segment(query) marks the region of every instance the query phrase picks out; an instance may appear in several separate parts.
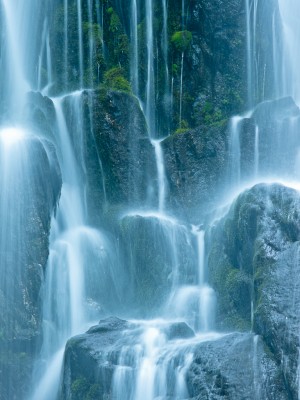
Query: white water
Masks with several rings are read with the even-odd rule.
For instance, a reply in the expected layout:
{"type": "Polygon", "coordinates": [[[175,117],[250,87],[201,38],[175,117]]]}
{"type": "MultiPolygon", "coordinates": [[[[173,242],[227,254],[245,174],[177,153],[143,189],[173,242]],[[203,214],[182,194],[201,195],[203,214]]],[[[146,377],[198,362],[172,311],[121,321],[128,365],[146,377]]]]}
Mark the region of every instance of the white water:
{"type": "Polygon", "coordinates": [[[146,0],[146,13],[147,17],[146,22],[146,29],[147,51],[147,73],[146,96],[145,114],[148,125],[149,133],[151,138],[155,138],[156,134],[155,128],[156,124],[155,115],[155,102],[154,63],[153,24],[153,7],[152,0],[146,0]]]}
{"type": "Polygon", "coordinates": [[[134,94],[138,97],[139,97],[139,71],[138,67],[139,63],[138,44],[138,19],[137,13],[138,13],[136,0],[131,0],[131,30],[132,46],[133,48],[131,56],[131,75],[132,89],[134,94]]]}
{"type": "Polygon", "coordinates": [[[244,118],[239,116],[235,116],[231,118],[230,127],[230,140],[229,144],[230,168],[230,179],[233,185],[237,185],[240,184],[241,174],[241,167],[240,160],[241,156],[240,151],[240,125],[244,118]]]}

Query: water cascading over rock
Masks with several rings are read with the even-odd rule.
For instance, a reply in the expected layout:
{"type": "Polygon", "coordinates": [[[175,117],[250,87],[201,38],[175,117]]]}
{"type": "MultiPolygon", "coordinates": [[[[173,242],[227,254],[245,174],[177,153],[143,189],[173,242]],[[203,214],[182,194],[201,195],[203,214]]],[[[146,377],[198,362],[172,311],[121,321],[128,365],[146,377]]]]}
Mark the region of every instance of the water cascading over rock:
{"type": "Polygon", "coordinates": [[[52,400],[61,399],[222,399],[299,399],[299,200],[298,188],[300,159],[299,124],[298,21],[300,8],[296,0],[246,1],[123,0],[1,0],[0,155],[0,399],[52,400]],[[251,185],[265,180],[282,182],[251,185]]]}

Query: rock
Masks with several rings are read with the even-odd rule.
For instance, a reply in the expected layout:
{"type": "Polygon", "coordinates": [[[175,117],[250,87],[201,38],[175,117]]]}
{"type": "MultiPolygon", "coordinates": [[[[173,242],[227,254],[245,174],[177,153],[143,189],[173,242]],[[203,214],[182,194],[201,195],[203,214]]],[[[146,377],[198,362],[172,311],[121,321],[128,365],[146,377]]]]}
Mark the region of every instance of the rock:
{"type": "Polygon", "coordinates": [[[110,317],[89,330],[86,334],[74,337],[68,341],[65,354],[63,376],[60,399],[68,399],[89,398],[93,392],[97,394],[97,398],[110,399],[115,398],[117,392],[128,396],[136,391],[139,369],[143,364],[143,359],[148,357],[151,346],[155,347],[151,361],[156,374],[153,382],[159,395],[163,392],[163,398],[173,399],[178,397],[178,390],[185,391],[185,398],[196,400],[205,399],[219,400],[224,398],[233,400],[272,399],[284,400],[289,398],[286,393],[282,376],[278,376],[276,363],[265,347],[260,337],[250,333],[232,333],[204,341],[196,340],[192,330],[184,323],[168,323],[153,325],[141,325],[110,317]],[[168,332],[177,332],[175,336],[168,336],[168,332]],[[164,390],[162,384],[164,376],[166,385],[164,390]],[[186,379],[185,389],[181,379],[186,379]],[[186,370],[179,378],[180,372],[186,370]],[[178,328],[182,335],[178,335],[178,328]]]}
{"type": "MultiPolygon", "coordinates": [[[[121,355],[128,351],[126,358],[121,362],[134,370],[142,354],[139,349],[152,344],[147,342],[143,343],[143,337],[149,328],[147,324],[143,325],[136,323],[132,323],[113,317],[111,317],[99,322],[97,326],[93,327],[85,334],[77,336],[69,340],[66,346],[64,361],[64,366],[62,384],[61,388],[60,399],[77,399],[79,392],[83,399],[94,391],[97,393],[98,398],[108,399],[112,398],[114,374],[118,367],[121,355]]],[[[160,335],[167,340],[171,340],[180,337],[180,333],[185,337],[190,337],[195,336],[193,332],[186,324],[182,323],[169,324],[165,323],[160,327],[153,328],[155,332],[161,329],[160,335]]]]}
{"type": "Polygon", "coordinates": [[[209,256],[209,266],[210,282],[217,292],[218,298],[218,315],[216,319],[220,328],[227,329],[248,329],[253,328],[254,332],[262,336],[265,343],[272,352],[287,385],[287,393],[291,393],[292,398],[297,398],[298,392],[298,364],[299,332],[300,282],[299,278],[300,268],[299,248],[300,230],[300,196],[298,191],[278,184],[267,185],[260,184],[244,192],[237,198],[227,215],[211,229],[211,248],[209,256]]]}
{"type": "Polygon", "coordinates": [[[195,263],[197,259],[188,229],[175,220],[160,217],[154,214],[138,214],[125,216],[120,222],[119,230],[119,244],[126,273],[126,298],[129,302],[128,307],[140,316],[158,315],[176,282],[189,284],[193,283],[195,267],[195,263]]]}
{"type": "Polygon", "coordinates": [[[187,383],[189,391],[189,399],[198,400],[215,400],[228,399],[232,400],[275,399],[282,400],[290,398],[285,388],[283,376],[278,375],[278,368],[276,363],[270,355],[261,338],[250,333],[233,333],[213,341],[209,341],[196,345],[194,351],[193,360],[187,373],[187,383]]]}
{"type": "Polygon", "coordinates": [[[209,209],[214,207],[218,201],[224,182],[227,166],[227,131],[225,126],[206,128],[202,126],[194,130],[183,133],[170,136],[162,142],[162,146],[165,164],[166,174],[168,181],[168,191],[167,196],[169,207],[184,217],[196,222],[209,209]]]}

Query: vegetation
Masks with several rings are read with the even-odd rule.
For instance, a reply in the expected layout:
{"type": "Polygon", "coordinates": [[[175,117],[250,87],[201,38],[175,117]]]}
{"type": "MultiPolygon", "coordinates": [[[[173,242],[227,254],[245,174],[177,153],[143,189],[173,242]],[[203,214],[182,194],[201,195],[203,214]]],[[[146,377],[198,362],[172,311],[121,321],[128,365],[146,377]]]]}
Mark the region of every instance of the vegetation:
{"type": "Polygon", "coordinates": [[[113,67],[104,74],[104,86],[108,88],[120,91],[129,92],[131,92],[131,86],[124,76],[124,72],[122,68],[118,67],[113,67]]]}
{"type": "Polygon", "coordinates": [[[172,36],[171,41],[174,46],[179,52],[183,52],[187,50],[189,47],[192,41],[192,33],[188,31],[184,30],[186,31],[179,31],[175,32],[172,36]]]}

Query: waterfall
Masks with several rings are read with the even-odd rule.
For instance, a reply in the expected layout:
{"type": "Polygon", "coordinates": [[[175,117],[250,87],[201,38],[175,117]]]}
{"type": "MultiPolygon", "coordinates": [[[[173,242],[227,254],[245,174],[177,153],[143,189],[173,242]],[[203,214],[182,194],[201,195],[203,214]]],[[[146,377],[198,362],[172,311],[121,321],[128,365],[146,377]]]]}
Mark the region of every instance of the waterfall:
{"type": "Polygon", "coordinates": [[[131,7],[131,32],[132,44],[133,50],[132,48],[131,63],[131,77],[133,92],[138,98],[139,96],[139,71],[138,64],[139,66],[138,44],[138,15],[137,4],[136,0],[132,0],[131,7]]]}
{"type": "Polygon", "coordinates": [[[81,0],[77,0],[77,16],[78,22],[77,20],[78,38],[79,48],[78,57],[78,61],[79,71],[78,69],[79,79],[80,89],[84,88],[83,87],[83,42],[82,21],[82,5],[81,0]]]}
{"type": "MultiPolygon", "coordinates": [[[[4,398],[26,398],[30,400],[57,400],[67,383],[71,392],[75,387],[65,354],[74,341],[107,333],[111,327],[101,328],[99,320],[115,314],[128,321],[121,333],[116,328],[107,344],[107,352],[96,354],[110,371],[98,386],[100,373],[90,379],[97,382],[93,390],[108,382],[110,396],[117,400],[186,399],[199,396],[191,391],[191,384],[206,379],[212,387],[220,386],[217,396],[227,396],[227,376],[221,369],[221,359],[233,347],[230,336],[234,337],[234,347],[242,343],[237,333],[216,333],[218,319],[223,311],[218,308],[219,297],[209,257],[217,257],[235,235],[221,218],[203,198],[212,196],[217,204],[223,201],[222,194],[211,195],[211,187],[221,180],[227,195],[253,182],[299,180],[300,152],[300,96],[299,51],[300,33],[298,0],[281,0],[273,8],[257,0],[245,0],[239,11],[244,24],[242,41],[234,40],[234,50],[243,46],[245,78],[240,93],[224,88],[226,63],[216,67],[212,46],[221,47],[220,58],[228,51],[223,45],[234,31],[216,29],[200,42],[201,30],[213,25],[201,7],[182,0],[176,11],[168,0],[125,1],[61,0],[0,0],[1,9],[0,84],[0,222],[0,386],[5,386],[4,398]],[[176,193],[185,190],[189,180],[197,182],[196,199],[204,210],[198,209],[176,193]],[[189,93],[188,73],[199,66],[199,93],[189,93]],[[208,352],[219,364],[210,370],[211,358],[202,370],[200,346],[208,341],[208,352]],[[174,46],[172,34],[190,32],[194,44],[187,49],[184,34],[182,46],[174,46]],[[201,114],[210,99],[223,121],[210,114],[208,123],[201,114]],[[214,247],[210,235],[223,223],[224,236],[219,247],[214,247]],[[172,135],[173,114],[180,129],[187,120],[194,130],[172,135]],[[215,158],[220,158],[220,177],[209,173],[215,158]],[[232,115],[228,103],[232,96],[239,105],[238,115],[232,115]],[[213,341],[225,337],[227,341],[210,353],[213,341]],[[203,26],[198,32],[195,23],[203,11],[203,26]],[[190,170],[184,170],[183,161],[195,158],[190,170]],[[4,358],[11,353],[15,356],[7,369],[4,358]],[[193,118],[187,114],[188,103],[193,111],[193,118]],[[63,382],[64,372],[70,381],[63,382]],[[205,173],[199,174],[200,163],[205,173]]],[[[264,358],[260,336],[255,334],[258,277],[253,262],[251,283],[251,332],[239,334],[249,337],[248,346],[254,397],[258,400],[264,393],[259,372],[264,358]]],[[[239,264],[243,257],[226,248],[224,284],[248,287],[250,279],[239,264]],[[235,270],[227,272],[227,262],[234,264],[235,270]]],[[[288,211],[282,218],[286,237],[297,244],[298,229],[288,211]]],[[[251,234],[263,228],[255,223],[260,213],[249,205],[249,213],[254,215],[251,234]]],[[[300,394],[300,357],[298,353],[297,387],[300,394]]],[[[264,251],[270,259],[277,250],[270,246],[264,251]]],[[[254,242],[255,252],[261,244],[254,242]]]]}
{"type": "Polygon", "coordinates": [[[156,137],[156,130],[155,107],[155,97],[154,66],[154,62],[153,23],[153,9],[152,0],[146,0],[146,10],[147,20],[146,27],[147,49],[147,73],[146,94],[146,98],[145,113],[149,129],[150,137],[156,137]]]}

